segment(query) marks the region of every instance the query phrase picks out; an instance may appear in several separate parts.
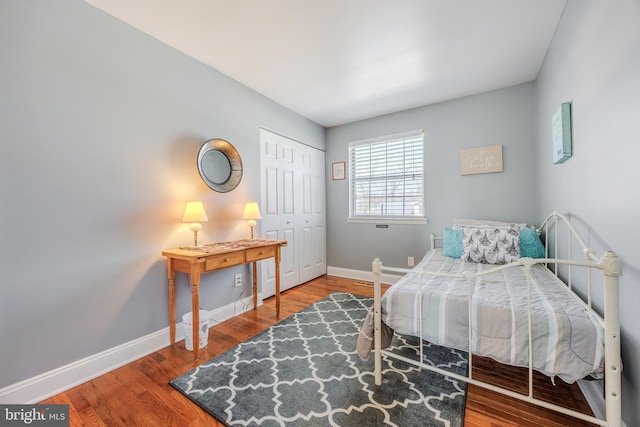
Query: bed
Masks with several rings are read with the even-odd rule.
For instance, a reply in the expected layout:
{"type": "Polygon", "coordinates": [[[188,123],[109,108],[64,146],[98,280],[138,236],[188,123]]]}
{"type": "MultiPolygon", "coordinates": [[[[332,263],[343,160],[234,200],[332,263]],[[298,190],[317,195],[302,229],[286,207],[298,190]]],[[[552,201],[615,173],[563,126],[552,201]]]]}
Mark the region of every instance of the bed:
{"type": "Polygon", "coordinates": [[[431,236],[431,249],[412,270],[384,266],[379,259],[373,260],[374,290],[374,305],[371,315],[365,322],[358,344],[360,357],[367,357],[371,345],[374,351],[376,385],[382,384],[381,360],[382,354],[473,384],[593,423],[608,426],[621,426],[621,372],[618,305],[618,278],[621,273],[621,263],[612,251],[599,257],[586,244],[565,215],[553,211],[539,228],[529,228],[525,225],[490,221],[463,220],[444,230],[443,237],[431,236]],[[529,389],[527,394],[516,393],[479,380],[474,375],[470,359],[468,376],[457,375],[422,363],[422,347],[418,360],[407,359],[382,349],[393,332],[415,336],[432,343],[467,351],[471,360],[472,355],[489,357],[501,363],[529,368],[529,389]],[[533,394],[533,370],[571,383],[588,376],[605,378],[605,416],[601,419],[536,399],[533,394]],[[592,270],[600,270],[604,299],[604,316],[600,316],[592,307],[592,270]],[[405,274],[381,296],[382,273],[405,274]],[[574,290],[573,277],[587,281],[584,300],[574,290]],[[582,253],[581,259],[571,259],[571,253],[582,253]]]}

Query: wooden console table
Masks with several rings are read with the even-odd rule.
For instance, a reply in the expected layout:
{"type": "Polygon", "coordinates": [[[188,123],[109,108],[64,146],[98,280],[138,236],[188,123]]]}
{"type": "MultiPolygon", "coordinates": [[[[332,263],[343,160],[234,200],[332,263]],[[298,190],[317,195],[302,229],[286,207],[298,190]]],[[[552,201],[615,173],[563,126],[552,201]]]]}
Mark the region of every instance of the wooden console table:
{"type": "Polygon", "coordinates": [[[169,285],[169,301],[170,335],[171,345],[175,345],[176,321],[175,292],[175,278],[176,272],[182,272],[188,274],[192,292],[193,334],[193,346],[194,360],[198,360],[199,346],[199,287],[201,274],[225,268],[253,262],[253,299],[254,309],[257,308],[257,261],[274,257],[275,265],[276,316],[279,316],[280,306],[280,273],[279,268],[281,247],[287,245],[287,241],[267,239],[246,239],[236,241],[216,243],[195,247],[186,247],[162,251],[162,255],[167,258],[167,273],[169,285]]]}

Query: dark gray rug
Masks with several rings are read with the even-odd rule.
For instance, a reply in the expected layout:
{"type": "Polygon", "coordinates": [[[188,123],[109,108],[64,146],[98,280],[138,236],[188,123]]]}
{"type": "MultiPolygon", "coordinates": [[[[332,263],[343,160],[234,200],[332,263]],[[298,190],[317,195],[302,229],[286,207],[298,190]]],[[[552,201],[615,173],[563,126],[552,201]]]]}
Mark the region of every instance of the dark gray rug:
{"type": "MultiPolygon", "coordinates": [[[[373,299],[346,293],[334,293],[219,356],[174,380],[169,383],[225,425],[300,426],[462,426],[467,384],[425,370],[421,371],[408,363],[383,359],[383,385],[377,388],[374,383],[373,356],[365,363],[357,355],[355,350],[358,333],[373,299]]],[[[466,353],[423,342],[425,358],[442,369],[461,374],[467,374],[466,353]]],[[[418,359],[417,339],[396,334],[390,350],[418,359]]]]}

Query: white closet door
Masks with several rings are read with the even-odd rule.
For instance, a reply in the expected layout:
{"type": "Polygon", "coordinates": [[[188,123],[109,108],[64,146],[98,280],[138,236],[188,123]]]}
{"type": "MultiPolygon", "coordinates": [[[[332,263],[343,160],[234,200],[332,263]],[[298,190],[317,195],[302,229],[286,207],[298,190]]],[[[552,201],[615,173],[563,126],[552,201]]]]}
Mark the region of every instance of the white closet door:
{"type": "Polygon", "coordinates": [[[313,191],[312,187],[313,181],[311,154],[308,150],[301,149],[299,166],[298,170],[300,179],[300,199],[301,205],[299,211],[297,228],[301,231],[300,258],[300,281],[303,283],[314,278],[313,271],[314,258],[313,215],[313,191]]]}
{"type": "MultiPolygon", "coordinates": [[[[295,228],[295,213],[297,203],[295,189],[295,172],[294,147],[287,143],[286,139],[280,137],[279,148],[278,176],[280,177],[281,185],[278,193],[281,204],[278,214],[278,218],[273,221],[278,223],[280,239],[288,242],[286,247],[282,248],[281,255],[281,290],[286,290],[299,284],[298,258],[297,247],[297,231],[295,228]]],[[[269,296],[275,295],[275,281],[273,291],[269,296]]]]}
{"type": "Polygon", "coordinates": [[[326,273],[325,224],[326,219],[324,181],[325,159],[324,152],[303,145],[301,149],[301,160],[299,169],[300,175],[301,199],[302,205],[298,216],[301,235],[300,252],[301,256],[300,267],[300,283],[305,282],[326,273]]]}
{"type": "Polygon", "coordinates": [[[325,152],[318,150],[313,150],[312,163],[313,174],[312,181],[313,215],[312,213],[313,235],[314,240],[313,249],[313,278],[326,274],[327,267],[326,258],[326,215],[325,172],[326,168],[325,157],[325,152]]]}
{"type": "MultiPolygon", "coordinates": [[[[281,290],[285,290],[326,273],[325,237],[326,229],[324,182],[324,152],[271,132],[261,129],[261,190],[262,228],[264,237],[287,240],[288,245],[282,249],[281,270],[281,290]]],[[[275,294],[275,278],[272,264],[261,273],[262,295],[265,298],[275,294]]]]}
{"type": "MultiPolygon", "coordinates": [[[[291,147],[282,146],[281,136],[261,130],[261,201],[260,205],[262,217],[261,222],[262,237],[288,241],[288,246],[281,248],[280,275],[281,289],[287,289],[300,283],[295,248],[296,239],[293,221],[295,207],[293,197],[293,185],[291,147]]],[[[260,280],[263,298],[275,295],[275,267],[272,259],[260,263],[267,266],[261,270],[260,280]]]]}

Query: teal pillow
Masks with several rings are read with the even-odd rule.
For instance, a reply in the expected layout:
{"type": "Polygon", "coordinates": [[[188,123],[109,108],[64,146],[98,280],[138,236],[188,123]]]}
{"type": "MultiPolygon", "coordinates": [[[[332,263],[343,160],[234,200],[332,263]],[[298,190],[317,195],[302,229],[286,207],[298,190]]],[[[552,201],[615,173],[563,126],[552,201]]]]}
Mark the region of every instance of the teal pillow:
{"type": "Polygon", "coordinates": [[[443,235],[443,255],[449,257],[456,258],[460,258],[463,254],[462,231],[459,229],[453,229],[445,228],[443,235]]]}
{"type": "Polygon", "coordinates": [[[519,232],[520,248],[520,257],[539,258],[545,258],[545,248],[540,239],[536,231],[530,228],[524,228],[519,232]]]}

